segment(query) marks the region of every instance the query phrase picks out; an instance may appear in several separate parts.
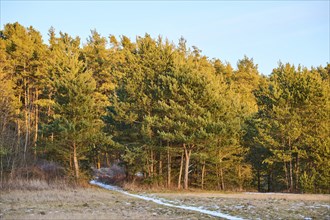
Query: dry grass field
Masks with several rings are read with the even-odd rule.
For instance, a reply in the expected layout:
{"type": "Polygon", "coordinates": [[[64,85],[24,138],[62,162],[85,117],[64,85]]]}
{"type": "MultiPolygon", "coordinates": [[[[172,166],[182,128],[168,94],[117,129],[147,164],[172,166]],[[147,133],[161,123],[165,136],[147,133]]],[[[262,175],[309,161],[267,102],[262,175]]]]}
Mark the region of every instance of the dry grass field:
{"type": "Polygon", "coordinates": [[[27,191],[14,190],[14,191],[1,192],[0,201],[0,219],[209,219],[209,216],[202,214],[163,206],[150,202],[128,196],[115,192],[95,187],[96,188],[78,189],[71,189],[61,190],[55,189],[49,190],[27,191]]]}
{"type": "MultiPolygon", "coordinates": [[[[116,192],[96,187],[89,188],[78,188],[31,190],[19,190],[1,191],[0,200],[0,219],[220,219],[215,217],[200,213],[156,204],[150,201],[146,201],[116,192]]],[[[220,212],[246,219],[330,219],[330,199],[329,195],[311,195],[279,194],[239,193],[231,194],[192,192],[177,193],[147,193],[148,197],[163,198],[177,205],[187,205],[220,212]]]]}
{"type": "Polygon", "coordinates": [[[178,195],[171,193],[161,193],[156,195],[160,197],[186,204],[192,206],[202,207],[209,210],[217,210],[223,213],[240,217],[244,219],[317,219],[317,220],[321,219],[330,220],[330,195],[300,194],[265,193],[237,193],[233,194],[213,193],[186,193],[178,195]]]}

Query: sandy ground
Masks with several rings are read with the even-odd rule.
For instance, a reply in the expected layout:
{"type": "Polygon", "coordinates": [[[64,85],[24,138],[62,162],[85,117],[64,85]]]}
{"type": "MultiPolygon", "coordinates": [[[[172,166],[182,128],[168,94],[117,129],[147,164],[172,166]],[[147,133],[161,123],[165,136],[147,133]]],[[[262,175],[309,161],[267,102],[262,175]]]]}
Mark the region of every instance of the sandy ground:
{"type": "MultiPolygon", "coordinates": [[[[86,189],[51,190],[31,191],[20,191],[0,192],[0,219],[218,219],[218,218],[192,211],[159,205],[149,201],[146,201],[119,193],[95,187],[86,189]]],[[[267,194],[231,194],[186,192],[188,193],[159,193],[147,194],[153,197],[168,199],[177,203],[204,208],[210,210],[220,211],[224,213],[248,219],[325,219],[330,220],[330,195],[324,195],[267,194]]]]}
{"type": "Polygon", "coordinates": [[[217,210],[227,214],[241,217],[245,219],[323,219],[330,220],[330,195],[300,194],[268,193],[237,193],[233,194],[213,193],[183,193],[179,194],[173,193],[155,193],[157,197],[165,198],[180,203],[193,206],[199,206],[211,210],[217,210]]]}

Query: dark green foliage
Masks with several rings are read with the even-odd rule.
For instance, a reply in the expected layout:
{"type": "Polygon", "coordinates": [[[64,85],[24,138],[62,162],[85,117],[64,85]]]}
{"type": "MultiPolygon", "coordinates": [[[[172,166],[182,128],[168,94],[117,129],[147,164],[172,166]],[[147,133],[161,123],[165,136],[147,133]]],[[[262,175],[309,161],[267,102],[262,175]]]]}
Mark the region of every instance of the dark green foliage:
{"type": "Polygon", "coordinates": [[[293,66],[280,64],[278,68],[273,71],[269,83],[259,89],[256,93],[257,100],[259,107],[259,111],[254,120],[253,126],[249,131],[251,136],[246,136],[247,140],[251,145],[251,153],[258,151],[268,151],[268,155],[262,162],[267,164],[267,168],[259,163],[255,167],[260,170],[268,169],[269,173],[277,172],[280,178],[275,178],[277,184],[285,184],[289,191],[310,191],[313,184],[315,192],[327,192],[329,180],[329,162],[329,142],[329,138],[327,134],[329,133],[329,102],[328,87],[329,81],[321,79],[321,75],[318,71],[299,68],[296,70],[293,66]],[[278,167],[284,167],[279,170],[278,167]]]}
{"type": "Polygon", "coordinates": [[[41,159],[60,162],[66,170],[68,176],[76,180],[84,176],[93,166],[97,168],[118,164],[126,169],[127,180],[135,181],[152,186],[187,188],[196,187],[204,189],[308,192],[329,193],[330,171],[330,140],[329,135],[330,113],[330,65],[310,69],[281,64],[268,76],[259,76],[258,65],[246,56],[237,62],[237,68],[233,69],[230,64],[217,59],[209,60],[197,46],[188,49],[185,38],[179,38],[178,46],[161,37],[154,39],[148,34],[133,41],[124,35],[118,40],[112,35],[107,39],[94,30],[83,47],[79,37],[74,38],[60,31],[58,38],[53,27],[49,32],[49,45],[44,44],[40,34],[31,27],[27,28],[15,23],[5,25],[0,34],[0,148],[1,182],[18,168],[35,163],[41,159]]]}

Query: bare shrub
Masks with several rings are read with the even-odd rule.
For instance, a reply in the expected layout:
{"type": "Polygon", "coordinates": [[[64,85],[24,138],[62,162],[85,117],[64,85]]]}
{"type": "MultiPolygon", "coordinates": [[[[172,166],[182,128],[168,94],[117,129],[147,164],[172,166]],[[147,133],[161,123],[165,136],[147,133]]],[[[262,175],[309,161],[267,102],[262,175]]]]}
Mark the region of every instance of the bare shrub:
{"type": "Polygon", "coordinates": [[[83,184],[78,183],[69,178],[65,175],[65,171],[63,167],[53,162],[45,161],[38,161],[35,165],[20,167],[16,169],[11,171],[11,173],[4,178],[0,186],[0,190],[39,190],[56,189],[60,189],[75,188],[83,186],[83,184]]]}
{"type": "MultiPolygon", "coordinates": [[[[155,184],[146,184],[142,182],[125,182],[122,184],[122,188],[128,191],[141,192],[163,192],[167,190],[169,189],[166,189],[162,186],[155,184]]],[[[177,190],[176,188],[172,191],[176,191],[177,190]]]]}
{"type": "Polygon", "coordinates": [[[109,168],[107,168],[93,169],[94,177],[99,181],[104,183],[109,184],[121,185],[126,178],[125,169],[122,167],[116,164],[114,164],[109,168]]]}
{"type": "Polygon", "coordinates": [[[7,183],[6,181],[3,187],[6,190],[44,190],[49,188],[49,187],[46,181],[38,179],[32,179],[28,180],[24,179],[20,179],[16,178],[17,179],[10,179],[7,183]]]}
{"type": "Polygon", "coordinates": [[[34,166],[29,166],[25,167],[21,167],[11,171],[10,178],[11,179],[28,179],[26,180],[32,179],[36,179],[40,180],[45,179],[45,172],[38,167],[34,166]]]}
{"type": "Polygon", "coordinates": [[[44,176],[47,181],[48,182],[53,181],[59,179],[63,179],[65,176],[65,169],[61,166],[51,161],[41,161],[36,165],[44,174],[44,176]]]}
{"type": "Polygon", "coordinates": [[[74,183],[65,178],[61,179],[55,179],[51,181],[47,181],[43,179],[28,179],[17,178],[13,179],[10,179],[6,181],[4,181],[0,190],[6,191],[15,190],[49,190],[56,189],[63,190],[81,187],[83,185],[74,183]]]}

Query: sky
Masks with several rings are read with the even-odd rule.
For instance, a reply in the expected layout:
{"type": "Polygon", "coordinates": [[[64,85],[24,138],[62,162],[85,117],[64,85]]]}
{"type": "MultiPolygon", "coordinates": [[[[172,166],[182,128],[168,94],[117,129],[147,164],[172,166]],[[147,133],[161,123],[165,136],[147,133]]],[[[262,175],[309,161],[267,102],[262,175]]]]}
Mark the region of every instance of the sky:
{"type": "Polygon", "coordinates": [[[265,1],[179,1],[87,1],[63,1],[59,0],[45,1],[32,1],[0,0],[1,8],[0,24],[2,30],[5,24],[17,22],[27,27],[32,26],[42,34],[45,43],[48,43],[48,31],[51,26],[55,28],[56,32],[62,31],[74,37],[79,36],[84,44],[90,35],[90,31],[96,29],[102,36],[107,37],[111,34],[117,37],[124,35],[135,41],[136,36],[144,36],[146,32],[156,39],[159,35],[177,44],[180,37],[184,37],[187,41],[188,46],[197,46],[208,59],[217,58],[224,62],[228,62],[235,68],[238,60],[246,56],[253,59],[260,73],[267,75],[271,73],[273,68],[277,67],[279,61],[296,65],[300,64],[306,67],[325,65],[330,62],[330,16],[330,0],[317,1],[311,0],[297,1],[265,1]]]}

